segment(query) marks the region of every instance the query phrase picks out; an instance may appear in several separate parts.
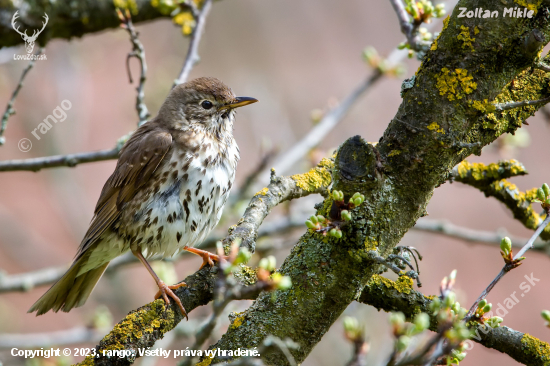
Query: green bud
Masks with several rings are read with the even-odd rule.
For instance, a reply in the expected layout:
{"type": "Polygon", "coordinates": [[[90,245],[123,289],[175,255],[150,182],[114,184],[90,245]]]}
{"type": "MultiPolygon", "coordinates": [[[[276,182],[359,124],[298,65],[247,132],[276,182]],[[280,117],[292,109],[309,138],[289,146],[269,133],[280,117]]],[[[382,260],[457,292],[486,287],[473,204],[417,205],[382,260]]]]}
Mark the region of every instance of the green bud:
{"type": "Polygon", "coordinates": [[[326,218],[325,217],[321,215],[317,215],[316,217],[319,223],[321,223],[321,224],[326,222],[326,218]]]}
{"type": "Polygon", "coordinates": [[[451,307],[451,309],[456,313],[454,314],[458,314],[461,308],[459,303],[457,302],[455,302],[451,307]]]}
{"type": "Polygon", "coordinates": [[[317,224],[318,223],[318,219],[317,216],[313,215],[312,215],[309,220],[314,224],[317,224]]]}
{"type": "Polygon", "coordinates": [[[343,193],[339,191],[335,190],[333,192],[333,199],[337,201],[339,201],[343,198],[340,197],[343,197],[343,193]]]}
{"type": "Polygon", "coordinates": [[[407,348],[411,341],[411,338],[407,336],[404,335],[404,336],[399,337],[396,343],[396,347],[399,352],[403,351],[407,348]]]}
{"type": "Polygon", "coordinates": [[[541,313],[541,315],[545,320],[550,322],[550,311],[546,310],[543,310],[541,313]]]}
{"type": "Polygon", "coordinates": [[[537,191],[537,198],[542,201],[545,201],[547,196],[542,188],[539,188],[537,191]]]}
{"type": "Polygon", "coordinates": [[[464,357],[465,359],[466,353],[460,353],[456,355],[455,354],[455,359],[456,357],[457,361],[461,362],[459,361],[463,361],[464,357]]]}
{"type": "Polygon", "coordinates": [[[408,43],[403,42],[401,43],[396,47],[400,50],[407,48],[408,48],[408,43]]]}
{"type": "Polygon", "coordinates": [[[543,191],[546,197],[548,197],[550,194],[550,188],[547,183],[544,183],[542,186],[543,191]]]}
{"type": "Polygon", "coordinates": [[[430,324],[430,319],[427,313],[420,313],[415,316],[414,323],[416,327],[420,330],[424,330],[428,328],[430,324]]]}
{"type": "Polygon", "coordinates": [[[262,258],[259,262],[258,267],[265,269],[267,269],[267,268],[269,265],[267,258],[262,258]]]}
{"type": "Polygon", "coordinates": [[[467,313],[467,310],[463,308],[460,308],[460,309],[457,314],[458,320],[463,320],[467,313]]]}
{"type": "Polygon", "coordinates": [[[437,297],[435,297],[432,301],[429,306],[430,310],[434,313],[440,309],[441,305],[441,300],[437,297]]]}
{"type": "Polygon", "coordinates": [[[342,234],[341,230],[337,229],[336,230],[336,231],[334,235],[335,237],[339,239],[342,238],[343,235],[342,234]]]}
{"type": "Polygon", "coordinates": [[[390,324],[394,326],[399,328],[403,326],[405,321],[405,317],[403,313],[399,312],[395,313],[391,313],[390,316],[389,321],[390,319],[390,324]]]}
{"type": "Polygon", "coordinates": [[[445,308],[449,308],[454,304],[456,295],[455,296],[454,292],[449,292],[449,293],[445,299],[444,300],[444,306],[445,308]]]}
{"type": "Polygon", "coordinates": [[[359,325],[357,319],[353,317],[345,317],[343,322],[344,330],[349,333],[355,333],[359,329],[359,325]]]}
{"type": "Polygon", "coordinates": [[[334,228],[330,230],[329,233],[330,236],[334,236],[335,238],[336,234],[336,229],[334,228]]]}
{"type": "Polygon", "coordinates": [[[493,304],[489,303],[488,304],[484,306],[483,311],[483,313],[487,313],[487,312],[491,311],[492,307],[492,305],[493,304]]]}
{"type": "Polygon", "coordinates": [[[486,306],[484,305],[487,305],[487,301],[488,300],[484,299],[480,301],[477,307],[479,309],[480,309],[486,306]]]}
{"type": "Polygon", "coordinates": [[[247,263],[250,259],[252,255],[252,253],[245,247],[241,247],[243,248],[240,248],[239,252],[233,264],[237,265],[235,264],[247,263]]]}
{"type": "Polygon", "coordinates": [[[267,257],[268,262],[269,266],[267,269],[270,271],[274,271],[276,268],[276,258],[273,256],[271,255],[267,257]]]}
{"type": "Polygon", "coordinates": [[[283,291],[291,288],[292,286],[292,282],[290,277],[288,276],[282,276],[277,286],[278,289],[283,291]]]}
{"type": "Polygon", "coordinates": [[[456,279],[457,271],[455,268],[450,274],[449,277],[450,280],[454,280],[456,279]]]}
{"type": "Polygon", "coordinates": [[[545,202],[546,204],[550,204],[550,197],[548,198],[547,198],[545,202]]]}
{"type": "Polygon", "coordinates": [[[305,225],[310,229],[315,229],[316,227],[316,226],[312,221],[308,220],[306,220],[305,225]]]}
{"type": "Polygon", "coordinates": [[[509,237],[506,237],[501,240],[500,249],[505,253],[503,254],[507,255],[511,252],[512,248],[512,243],[509,237]]]}
{"type": "Polygon", "coordinates": [[[350,212],[346,210],[344,210],[341,212],[341,216],[344,221],[351,221],[352,218],[350,212]]]}

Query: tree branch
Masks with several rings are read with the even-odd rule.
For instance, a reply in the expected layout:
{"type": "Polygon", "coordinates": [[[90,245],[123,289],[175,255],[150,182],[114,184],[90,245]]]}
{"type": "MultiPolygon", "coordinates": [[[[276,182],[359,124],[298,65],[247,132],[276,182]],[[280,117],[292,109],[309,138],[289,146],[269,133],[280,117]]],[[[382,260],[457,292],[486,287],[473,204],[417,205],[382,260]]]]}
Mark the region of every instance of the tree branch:
{"type": "Polygon", "coordinates": [[[74,167],[79,164],[101,161],[117,159],[120,149],[118,146],[112,149],[81,153],[63,155],[59,155],[44,157],[27,159],[9,160],[0,162],[0,172],[11,171],[31,171],[36,172],[44,168],[65,167],[74,167]]]}
{"type": "MultiPolygon", "coordinates": [[[[412,289],[413,281],[402,275],[397,282],[392,281],[376,274],[367,283],[357,301],[373,306],[379,310],[383,310],[387,312],[402,312],[410,323],[419,312],[431,314],[430,305],[434,296],[427,296],[412,289]]],[[[488,348],[494,349],[508,355],[515,360],[526,365],[547,365],[550,360],[550,345],[533,337],[528,334],[519,332],[508,327],[491,328],[487,326],[480,326],[476,330],[472,340],[488,348]]],[[[438,330],[438,319],[431,315],[430,329],[434,331],[438,330]]]]}
{"type": "MultiPolygon", "coordinates": [[[[482,191],[488,197],[493,197],[506,205],[512,212],[515,218],[518,220],[526,227],[533,230],[537,229],[543,220],[540,215],[534,210],[531,203],[536,197],[537,188],[524,192],[520,192],[514,184],[508,182],[505,178],[519,175],[523,175],[527,173],[522,164],[513,160],[501,162],[487,166],[481,163],[470,163],[466,161],[462,162],[455,167],[451,174],[454,180],[474,187],[482,191]]],[[[550,226],[547,226],[540,236],[543,240],[550,240],[550,226]]]]}
{"type": "MultiPolygon", "coordinates": [[[[23,85],[24,80],[29,71],[32,69],[36,61],[36,57],[29,62],[27,66],[23,71],[16,87],[12,94],[11,98],[7,105],[6,110],[2,117],[0,124],[0,146],[5,143],[5,139],[4,135],[10,116],[16,113],[13,105],[23,85]]],[[[43,48],[39,48],[39,49],[35,54],[35,57],[43,53],[43,48]]]]}
{"type": "MultiPolygon", "coordinates": [[[[113,0],[81,0],[77,1],[67,0],[60,0],[53,2],[39,2],[28,0],[24,0],[16,2],[5,2],[0,8],[0,48],[14,46],[24,43],[22,37],[13,30],[10,20],[16,10],[20,15],[20,24],[25,28],[34,28],[41,24],[43,15],[47,13],[49,20],[48,24],[38,39],[38,43],[43,46],[51,39],[59,38],[69,40],[75,37],[81,37],[86,34],[94,33],[119,26],[120,22],[116,14],[113,0]]],[[[163,14],[154,7],[149,0],[136,0],[131,2],[136,5],[133,14],[133,22],[139,23],[164,17],[169,19],[169,14],[163,14]]]]}
{"type": "Polygon", "coordinates": [[[187,80],[192,69],[200,60],[198,53],[198,48],[204,29],[207,17],[210,11],[212,4],[212,0],[205,0],[196,18],[196,25],[192,33],[186,58],[179,76],[174,82],[173,87],[183,83],[187,80]]]}

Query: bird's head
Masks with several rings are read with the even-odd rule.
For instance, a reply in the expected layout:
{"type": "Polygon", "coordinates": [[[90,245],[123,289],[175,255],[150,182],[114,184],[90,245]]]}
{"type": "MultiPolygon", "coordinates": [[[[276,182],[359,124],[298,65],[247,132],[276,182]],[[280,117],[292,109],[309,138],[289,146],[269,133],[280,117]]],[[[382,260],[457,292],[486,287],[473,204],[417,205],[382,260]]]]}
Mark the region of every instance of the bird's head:
{"type": "Polygon", "coordinates": [[[179,85],[173,88],[160,110],[158,115],[165,121],[169,121],[173,128],[192,128],[205,131],[214,132],[219,132],[232,128],[236,108],[257,102],[259,100],[248,97],[236,97],[232,90],[218,79],[211,77],[201,77],[179,85]]]}

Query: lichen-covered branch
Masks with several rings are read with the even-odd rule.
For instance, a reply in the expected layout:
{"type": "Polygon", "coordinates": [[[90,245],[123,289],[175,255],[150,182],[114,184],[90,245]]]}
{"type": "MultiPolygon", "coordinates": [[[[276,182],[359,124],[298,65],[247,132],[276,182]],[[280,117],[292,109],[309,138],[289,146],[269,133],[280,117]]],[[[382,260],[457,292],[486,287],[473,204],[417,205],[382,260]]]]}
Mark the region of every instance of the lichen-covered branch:
{"type": "MultiPolygon", "coordinates": [[[[408,321],[412,321],[415,315],[421,312],[432,314],[429,306],[434,296],[427,296],[412,289],[413,280],[405,276],[401,276],[396,283],[379,275],[374,275],[366,285],[357,301],[370,305],[387,312],[402,312],[408,321]]],[[[508,355],[515,360],[526,365],[547,365],[550,361],[550,345],[528,334],[519,332],[508,327],[491,328],[487,327],[479,327],[471,339],[476,342],[488,348],[494,349],[508,355]]],[[[430,329],[437,332],[437,318],[432,316],[430,329]]]]}
{"type": "MultiPolygon", "coordinates": [[[[48,15],[49,21],[37,41],[41,45],[45,45],[50,39],[59,38],[68,40],[77,37],[81,37],[86,34],[99,32],[111,28],[117,28],[120,23],[115,11],[115,5],[118,1],[108,0],[60,0],[52,2],[45,2],[32,0],[0,2],[0,48],[13,46],[24,43],[22,37],[14,31],[11,25],[11,19],[15,11],[19,12],[18,24],[24,29],[39,28],[42,24],[44,12],[48,15]]],[[[129,2],[134,23],[139,23],[163,17],[169,18],[169,14],[163,14],[155,8],[150,0],[134,0],[129,2]]],[[[117,3],[126,3],[124,0],[117,3]]]]}
{"type": "MultiPolygon", "coordinates": [[[[471,163],[464,161],[457,165],[452,172],[452,176],[454,180],[474,187],[480,190],[488,197],[493,197],[505,204],[507,208],[511,210],[515,218],[521,222],[527,228],[534,230],[541,224],[544,218],[540,214],[536,212],[532,205],[532,201],[536,199],[536,195],[537,187],[525,192],[519,191],[517,187],[505,179],[514,176],[528,174],[522,164],[514,160],[491,164],[487,166],[481,163],[471,163]]],[[[547,226],[540,236],[544,240],[550,240],[550,226],[547,226]]]]}
{"type": "Polygon", "coordinates": [[[330,159],[324,158],[318,165],[306,173],[289,176],[283,176],[279,177],[275,175],[275,171],[272,171],[270,184],[255,194],[251,200],[243,216],[235,227],[230,228],[229,235],[224,241],[225,246],[229,244],[238,238],[242,240],[241,246],[246,248],[254,252],[256,239],[259,228],[265,218],[275,206],[285,201],[302,197],[311,194],[324,194],[332,182],[331,177],[331,171],[333,167],[333,163],[330,159]]]}

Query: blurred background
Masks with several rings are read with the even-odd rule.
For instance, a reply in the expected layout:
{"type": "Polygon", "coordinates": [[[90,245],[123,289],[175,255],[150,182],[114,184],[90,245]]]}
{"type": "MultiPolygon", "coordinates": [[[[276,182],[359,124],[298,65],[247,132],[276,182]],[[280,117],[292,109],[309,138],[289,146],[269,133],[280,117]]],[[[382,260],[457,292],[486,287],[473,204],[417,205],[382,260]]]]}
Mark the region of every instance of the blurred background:
{"type": "MultiPolygon", "coordinates": [[[[232,0],[214,3],[200,47],[201,62],[194,68],[190,77],[213,76],[220,78],[238,95],[256,97],[260,102],[239,111],[234,134],[242,152],[235,185],[241,186],[269,152],[284,153],[314,126],[315,116],[335,106],[374,71],[360,57],[364,48],[373,45],[381,56],[388,56],[403,39],[395,14],[388,1],[279,0],[275,1],[232,0]]],[[[29,74],[15,104],[17,114],[9,120],[5,145],[0,148],[0,160],[28,158],[113,148],[117,139],[136,128],[135,84],[129,84],[125,65],[126,55],[132,49],[126,32],[119,28],[67,42],[53,39],[46,48],[47,61],[38,61],[29,74]],[[72,104],[65,121],[56,125],[38,141],[30,132],[66,98],[72,104]],[[34,143],[30,152],[20,152],[16,143],[26,137],[34,143]]],[[[0,172],[0,277],[69,264],[86,230],[102,186],[115,167],[115,160],[36,172],[0,172]]],[[[48,333],[84,327],[111,326],[131,310],[151,301],[158,289],[141,264],[129,264],[105,275],[84,306],[67,313],[49,313],[39,318],[25,312],[49,288],[45,286],[22,292],[0,292],[0,335],[21,341],[21,349],[40,332],[44,348],[61,341],[48,333]]],[[[425,256],[421,264],[422,293],[437,294],[441,279],[457,268],[457,300],[467,309],[503,266],[498,246],[470,242],[412,229],[400,244],[414,246],[425,256]]],[[[405,73],[398,77],[384,77],[363,95],[334,130],[316,148],[285,174],[305,171],[350,136],[359,134],[370,142],[378,140],[399,106],[401,81],[413,75],[420,62],[404,58],[405,73]]],[[[445,220],[464,227],[495,232],[503,229],[519,238],[531,236],[503,205],[470,187],[455,183],[438,187],[428,207],[430,219],[445,220]]],[[[550,258],[543,252],[529,252],[522,266],[508,274],[491,293],[488,300],[495,306],[511,295],[528,274],[540,280],[506,315],[503,325],[550,341],[550,331],[540,316],[540,310],[550,308],[550,258]]],[[[154,116],[183,65],[188,41],[168,19],[137,26],[149,66],[144,100],[154,116]]],[[[470,161],[494,162],[515,157],[525,165],[530,175],[512,179],[523,192],[550,180],[547,162],[550,125],[541,111],[513,137],[508,136],[485,148],[481,157],[469,157],[470,161]]],[[[369,365],[383,364],[393,348],[387,314],[363,304],[352,303],[343,315],[355,316],[364,324],[370,346],[369,365]]],[[[351,345],[344,339],[342,322],[338,320],[302,365],[344,365],[351,356],[351,345]]],[[[0,50],[0,109],[6,105],[27,61],[13,61],[13,54],[25,53],[22,47],[0,50]]],[[[210,305],[193,311],[188,322],[183,322],[160,346],[166,349],[184,349],[192,344],[194,331],[210,311],[210,305]]],[[[306,226],[260,240],[261,255],[275,254],[280,265],[306,226]]],[[[154,264],[164,275],[178,281],[197,270],[202,260],[194,256],[185,256],[166,264],[154,264]]],[[[463,365],[516,365],[509,357],[475,343],[463,365]]],[[[280,206],[265,222],[309,215],[321,196],[313,196],[280,206]]],[[[214,234],[220,236],[238,220],[254,190],[234,201],[214,234]]],[[[0,365],[25,365],[25,359],[12,357],[0,343],[0,365]]],[[[67,364],[81,361],[82,357],[26,361],[33,365],[67,364]]],[[[138,359],[137,365],[171,365],[174,359],[138,359]]],[[[250,305],[249,301],[233,302],[225,312],[243,311],[250,305]]],[[[104,330],[73,347],[94,347],[104,330]]],[[[215,342],[230,324],[226,315],[211,340],[215,342]]],[[[135,81],[139,75],[138,62],[130,61],[135,81]]],[[[439,20],[432,30],[442,29],[439,20]]],[[[453,3],[445,8],[452,12],[453,3]]]]}

